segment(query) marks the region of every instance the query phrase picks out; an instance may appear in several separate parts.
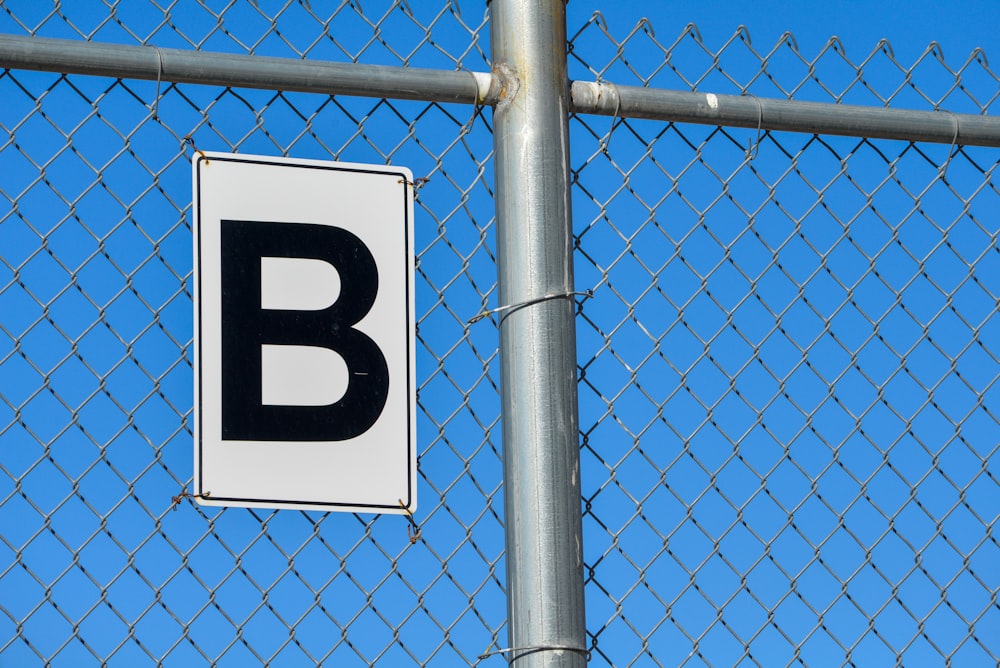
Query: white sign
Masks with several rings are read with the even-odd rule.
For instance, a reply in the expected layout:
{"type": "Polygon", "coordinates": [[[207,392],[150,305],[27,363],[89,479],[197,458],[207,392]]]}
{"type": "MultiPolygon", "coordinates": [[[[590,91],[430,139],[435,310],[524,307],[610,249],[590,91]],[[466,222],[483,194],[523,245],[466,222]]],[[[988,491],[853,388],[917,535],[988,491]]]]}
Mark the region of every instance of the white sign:
{"type": "Polygon", "coordinates": [[[205,505],[310,509],[387,513],[413,512],[416,504],[412,174],[406,168],[197,152],[193,161],[195,352],[195,495],[205,505]]]}

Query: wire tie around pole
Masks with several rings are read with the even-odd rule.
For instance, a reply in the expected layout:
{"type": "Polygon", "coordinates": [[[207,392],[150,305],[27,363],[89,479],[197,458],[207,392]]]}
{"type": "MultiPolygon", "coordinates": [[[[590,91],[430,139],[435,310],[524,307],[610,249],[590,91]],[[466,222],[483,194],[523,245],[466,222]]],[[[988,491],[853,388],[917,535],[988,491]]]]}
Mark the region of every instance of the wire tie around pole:
{"type": "Polygon", "coordinates": [[[759,148],[761,139],[763,114],[762,104],[759,98],[755,95],[748,93],[744,94],[753,98],[757,105],[758,111],[758,119],[756,139],[748,148],[746,152],[746,159],[750,161],[754,160],[759,152],[759,148]]]}
{"type": "Polygon", "coordinates": [[[474,71],[462,68],[458,71],[467,72],[472,77],[474,90],[474,104],[473,102],[474,109],[473,118],[475,117],[475,113],[480,105],[480,88],[479,81],[474,71]]]}
{"type": "Polygon", "coordinates": [[[158,105],[160,97],[163,68],[162,52],[157,45],[147,45],[156,51],[157,59],[157,76],[155,97],[151,108],[153,120],[158,120],[158,105]]]}
{"type": "Polygon", "coordinates": [[[616,124],[619,118],[621,107],[621,100],[620,93],[616,85],[612,82],[604,82],[599,79],[597,82],[598,86],[598,100],[604,86],[608,86],[613,92],[615,99],[615,110],[613,114],[610,126],[607,134],[600,140],[599,145],[602,152],[607,154],[607,149],[616,124]]]}
{"type": "Polygon", "coordinates": [[[492,656],[500,655],[515,654],[508,659],[510,664],[529,654],[545,651],[564,651],[577,653],[585,655],[587,661],[589,662],[591,658],[591,650],[584,648],[559,645],[539,645],[535,646],[503,648],[487,652],[478,656],[478,660],[483,660],[492,656]]]}
{"type": "Polygon", "coordinates": [[[593,290],[587,290],[583,292],[571,291],[551,294],[517,303],[498,307],[493,309],[482,311],[468,320],[468,324],[473,324],[496,313],[506,312],[501,318],[501,322],[508,315],[513,311],[540,303],[557,299],[568,298],[575,296],[583,296],[584,300],[593,297],[593,290]]]}
{"type": "Polygon", "coordinates": [[[953,136],[946,160],[942,164],[939,169],[939,177],[942,181],[946,181],[946,173],[953,156],[953,152],[956,146],[959,133],[959,127],[960,123],[958,115],[948,110],[941,110],[947,113],[952,117],[954,128],[953,136]]]}

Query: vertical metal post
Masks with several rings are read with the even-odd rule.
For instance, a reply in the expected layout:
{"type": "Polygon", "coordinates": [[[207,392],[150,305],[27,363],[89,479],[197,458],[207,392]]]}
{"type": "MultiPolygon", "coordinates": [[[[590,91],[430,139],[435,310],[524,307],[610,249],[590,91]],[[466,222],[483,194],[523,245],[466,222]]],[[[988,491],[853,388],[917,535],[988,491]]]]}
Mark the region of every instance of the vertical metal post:
{"type": "Polygon", "coordinates": [[[586,640],[582,559],[576,364],[568,142],[568,89],[564,0],[493,0],[491,4],[491,42],[495,93],[500,94],[494,113],[499,292],[501,324],[500,328],[509,637],[508,661],[519,667],[586,665],[586,640]]]}

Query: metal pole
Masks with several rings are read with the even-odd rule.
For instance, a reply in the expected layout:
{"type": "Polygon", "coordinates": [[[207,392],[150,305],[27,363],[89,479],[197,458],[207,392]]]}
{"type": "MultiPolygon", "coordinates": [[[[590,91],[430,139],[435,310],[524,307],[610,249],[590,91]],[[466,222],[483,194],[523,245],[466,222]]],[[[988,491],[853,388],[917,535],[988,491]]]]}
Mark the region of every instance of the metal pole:
{"type": "Polygon", "coordinates": [[[494,128],[499,286],[500,328],[509,646],[506,659],[520,668],[539,666],[579,667],[586,664],[577,395],[571,224],[569,188],[568,91],[564,0],[493,0],[491,7],[491,39],[493,63],[494,128]]]}

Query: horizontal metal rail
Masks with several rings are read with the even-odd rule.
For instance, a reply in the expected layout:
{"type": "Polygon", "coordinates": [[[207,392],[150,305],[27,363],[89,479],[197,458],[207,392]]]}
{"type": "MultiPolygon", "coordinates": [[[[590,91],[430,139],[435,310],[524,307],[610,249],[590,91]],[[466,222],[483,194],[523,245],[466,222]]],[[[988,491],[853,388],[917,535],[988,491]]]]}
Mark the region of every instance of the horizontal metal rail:
{"type": "Polygon", "coordinates": [[[952,113],[945,111],[919,111],[841,104],[804,102],[758,97],[675,91],[632,86],[574,81],[571,88],[572,110],[578,113],[679,122],[819,134],[994,147],[1000,147],[1000,117],[952,113]]]}
{"type": "MultiPolygon", "coordinates": [[[[34,70],[135,79],[341,95],[489,105],[498,104],[513,81],[489,73],[371,65],[230,54],[0,34],[0,68],[34,70]]],[[[600,82],[572,81],[570,111],[577,113],[768,130],[992,147],[1000,147],[1000,117],[933,111],[918,111],[840,104],[804,102],[779,99],[657,89],[600,82]]]]}
{"type": "Polygon", "coordinates": [[[151,46],[133,46],[25,36],[0,35],[0,67],[120,78],[300,92],[445,102],[484,104],[491,78],[488,74],[406,67],[381,66],[174,49],[151,46]]]}

